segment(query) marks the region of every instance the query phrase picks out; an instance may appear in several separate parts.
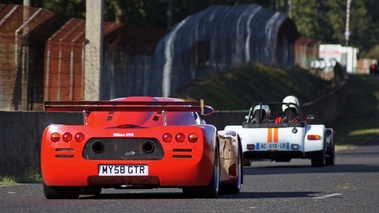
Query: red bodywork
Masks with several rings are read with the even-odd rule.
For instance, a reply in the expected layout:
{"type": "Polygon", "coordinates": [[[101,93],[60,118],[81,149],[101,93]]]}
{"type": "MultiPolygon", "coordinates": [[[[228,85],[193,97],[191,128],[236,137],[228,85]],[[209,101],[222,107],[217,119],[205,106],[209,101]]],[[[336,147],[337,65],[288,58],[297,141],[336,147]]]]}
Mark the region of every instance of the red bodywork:
{"type": "MultiPolygon", "coordinates": [[[[209,184],[212,178],[214,165],[215,147],[219,147],[220,165],[220,183],[230,184],[236,182],[241,174],[237,174],[236,165],[240,157],[238,136],[233,132],[227,131],[218,132],[214,126],[203,122],[199,115],[204,109],[202,102],[184,102],[177,99],[158,97],[130,97],[106,101],[52,102],[45,102],[46,112],[63,111],[83,111],[84,117],[84,125],[66,125],[54,124],[47,127],[43,134],[41,152],[41,171],[45,186],[95,186],[105,188],[143,188],[168,187],[205,186],[209,184]],[[100,170],[106,173],[100,175],[100,170]],[[115,173],[110,174],[111,170],[115,173]]],[[[205,108],[213,110],[209,106],[205,108]]]]}

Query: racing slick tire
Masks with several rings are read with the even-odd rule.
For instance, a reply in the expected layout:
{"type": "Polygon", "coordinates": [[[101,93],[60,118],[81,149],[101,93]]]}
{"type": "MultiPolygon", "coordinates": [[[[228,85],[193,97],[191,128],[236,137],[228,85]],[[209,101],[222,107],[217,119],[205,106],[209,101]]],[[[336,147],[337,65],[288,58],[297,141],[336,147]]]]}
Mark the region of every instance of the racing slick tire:
{"type": "Polygon", "coordinates": [[[214,198],[218,196],[219,192],[220,184],[220,174],[221,176],[220,168],[221,170],[220,164],[220,160],[219,147],[217,142],[215,149],[214,160],[213,170],[213,174],[210,182],[207,186],[199,187],[183,187],[182,189],[184,196],[195,197],[214,198]]]}
{"type": "Polygon", "coordinates": [[[243,165],[246,166],[251,166],[251,160],[246,158],[244,158],[243,161],[243,165]]]}
{"type": "Polygon", "coordinates": [[[76,199],[79,197],[80,193],[80,187],[72,187],[54,186],[47,186],[44,182],[43,184],[43,188],[44,194],[47,199],[76,199]]]}
{"type": "Polygon", "coordinates": [[[312,167],[324,167],[326,163],[326,159],[325,150],[321,150],[319,151],[313,152],[311,157],[311,161],[312,167]]]}
{"type": "Polygon", "coordinates": [[[335,146],[334,142],[332,142],[331,149],[329,150],[327,150],[326,155],[327,155],[326,158],[326,165],[335,165],[335,146]]]}

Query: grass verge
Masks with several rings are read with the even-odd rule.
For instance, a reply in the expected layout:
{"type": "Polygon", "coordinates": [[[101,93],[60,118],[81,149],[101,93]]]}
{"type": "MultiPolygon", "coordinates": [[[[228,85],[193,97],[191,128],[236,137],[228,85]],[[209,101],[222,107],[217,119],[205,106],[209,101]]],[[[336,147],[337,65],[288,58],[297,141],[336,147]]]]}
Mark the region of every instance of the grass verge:
{"type": "Polygon", "coordinates": [[[372,139],[379,134],[379,125],[378,121],[379,117],[379,78],[374,75],[350,75],[348,81],[348,92],[349,96],[347,105],[341,116],[333,123],[333,127],[336,131],[336,139],[338,145],[345,146],[353,146],[362,144],[372,139]]]}
{"type": "Polygon", "coordinates": [[[206,79],[198,79],[183,89],[173,94],[173,97],[177,97],[189,100],[195,100],[204,99],[207,104],[215,108],[215,110],[247,110],[254,103],[260,101],[281,101],[286,95],[296,95],[300,102],[303,103],[313,100],[331,90],[331,82],[319,78],[310,72],[298,67],[283,69],[278,67],[266,66],[260,64],[256,64],[245,67],[223,72],[206,79]]]}
{"type": "Polygon", "coordinates": [[[32,169],[30,168],[21,175],[19,176],[8,176],[0,177],[0,186],[8,186],[15,185],[18,183],[37,183],[42,182],[41,174],[40,174],[39,170],[32,169]]]}

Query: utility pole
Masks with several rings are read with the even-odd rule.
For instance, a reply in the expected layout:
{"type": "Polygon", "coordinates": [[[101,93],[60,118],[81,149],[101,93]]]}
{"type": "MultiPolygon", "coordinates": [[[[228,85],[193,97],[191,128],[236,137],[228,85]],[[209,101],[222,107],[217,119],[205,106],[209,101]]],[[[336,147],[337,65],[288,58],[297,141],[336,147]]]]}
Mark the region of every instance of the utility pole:
{"type": "Polygon", "coordinates": [[[285,3],[285,11],[288,17],[291,18],[292,18],[292,4],[291,0],[286,0],[285,3]]]}
{"type": "Polygon", "coordinates": [[[346,19],[345,34],[344,32],[345,37],[345,41],[346,57],[346,72],[349,66],[348,49],[349,38],[350,34],[349,29],[350,10],[350,6],[351,0],[347,0],[346,13],[346,19]]]}
{"type": "Polygon", "coordinates": [[[85,34],[85,38],[84,79],[84,100],[100,100],[100,74],[103,68],[103,22],[104,0],[99,0],[95,1],[91,0],[86,0],[86,15],[85,34]]]}
{"type": "Polygon", "coordinates": [[[350,33],[349,31],[349,27],[350,11],[350,6],[351,0],[347,0],[346,15],[346,19],[345,34],[344,33],[345,37],[345,46],[347,47],[348,45],[350,33]]]}

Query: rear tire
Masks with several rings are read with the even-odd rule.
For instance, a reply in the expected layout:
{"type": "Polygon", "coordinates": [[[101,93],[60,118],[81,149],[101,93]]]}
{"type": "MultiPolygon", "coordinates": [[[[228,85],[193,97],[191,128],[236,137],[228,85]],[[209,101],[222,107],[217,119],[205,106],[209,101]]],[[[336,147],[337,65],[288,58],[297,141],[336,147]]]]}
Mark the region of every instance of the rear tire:
{"type": "Polygon", "coordinates": [[[47,199],[76,199],[79,197],[80,193],[80,187],[72,187],[54,186],[47,186],[44,182],[43,184],[43,188],[44,194],[47,199]]]}
{"type": "Polygon", "coordinates": [[[249,166],[250,168],[251,164],[251,163],[250,159],[248,159],[244,158],[243,161],[243,165],[245,166],[249,166]]]}
{"type": "Polygon", "coordinates": [[[220,161],[219,148],[218,143],[215,148],[214,161],[213,170],[213,174],[210,182],[207,186],[201,187],[184,187],[182,190],[184,195],[192,197],[197,197],[214,198],[218,196],[220,184],[220,161]]]}
{"type": "Polygon", "coordinates": [[[325,150],[320,150],[322,151],[317,151],[313,153],[312,154],[311,159],[311,163],[313,167],[324,167],[326,163],[326,161],[325,150]]]}
{"type": "Polygon", "coordinates": [[[327,153],[326,161],[326,165],[335,165],[335,148],[334,141],[332,142],[333,144],[331,146],[331,150],[328,150],[327,153]]]}

